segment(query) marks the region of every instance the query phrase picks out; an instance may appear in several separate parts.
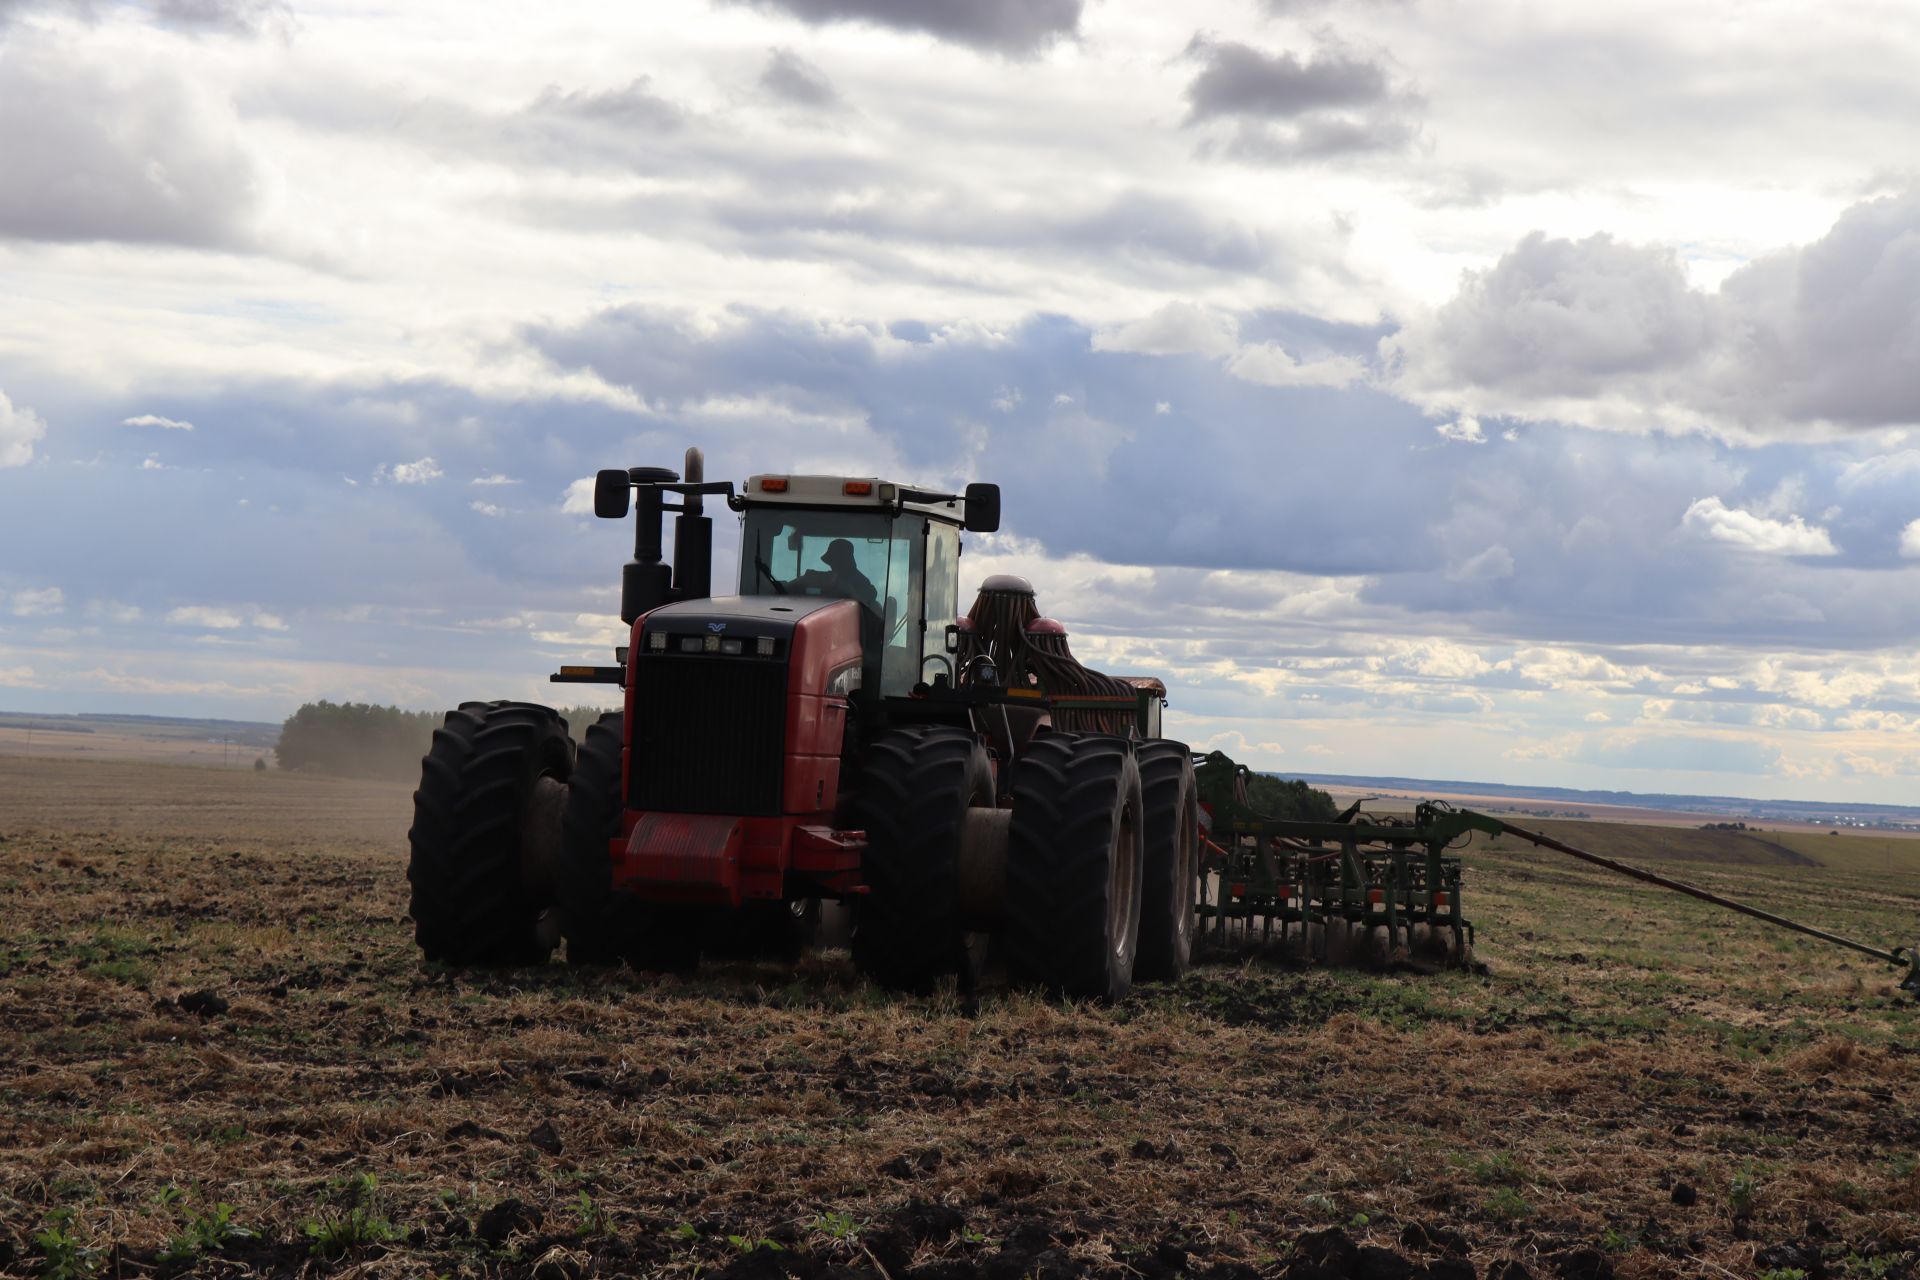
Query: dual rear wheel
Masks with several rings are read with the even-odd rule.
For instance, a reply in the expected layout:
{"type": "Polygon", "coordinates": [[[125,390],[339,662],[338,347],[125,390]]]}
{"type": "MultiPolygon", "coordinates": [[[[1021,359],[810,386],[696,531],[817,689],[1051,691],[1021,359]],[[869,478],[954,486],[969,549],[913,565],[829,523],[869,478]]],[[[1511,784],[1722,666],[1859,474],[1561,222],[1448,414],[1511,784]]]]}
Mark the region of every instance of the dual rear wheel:
{"type": "Polygon", "coordinates": [[[949,973],[970,985],[981,949],[964,909],[992,899],[986,914],[998,916],[1001,948],[1012,980],[1070,998],[1110,1001],[1124,997],[1135,979],[1172,979],[1184,974],[1191,957],[1198,811],[1191,766],[1184,744],[1157,741],[1142,744],[1106,735],[1049,734],[1033,739],[1012,770],[1006,809],[993,821],[995,785],[985,750],[970,734],[955,728],[916,727],[887,734],[869,752],[856,813],[868,840],[854,939],[854,957],[870,979],[895,989],[924,990],[949,973]],[[984,894],[976,886],[983,876],[997,881],[997,890],[984,894]]]}

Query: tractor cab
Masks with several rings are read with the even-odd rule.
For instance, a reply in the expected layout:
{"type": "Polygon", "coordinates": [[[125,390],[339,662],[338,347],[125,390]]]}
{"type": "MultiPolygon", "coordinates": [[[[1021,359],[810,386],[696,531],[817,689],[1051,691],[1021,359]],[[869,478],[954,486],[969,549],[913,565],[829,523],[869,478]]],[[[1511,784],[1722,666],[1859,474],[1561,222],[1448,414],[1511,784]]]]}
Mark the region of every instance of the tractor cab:
{"type": "Polygon", "coordinates": [[[790,596],[850,599],[860,606],[863,687],[882,696],[899,696],[942,673],[953,678],[952,659],[947,650],[947,629],[959,612],[960,530],[966,521],[961,498],[920,492],[877,479],[788,475],[751,476],[739,501],[743,514],[738,593],[744,596],[790,596]]]}

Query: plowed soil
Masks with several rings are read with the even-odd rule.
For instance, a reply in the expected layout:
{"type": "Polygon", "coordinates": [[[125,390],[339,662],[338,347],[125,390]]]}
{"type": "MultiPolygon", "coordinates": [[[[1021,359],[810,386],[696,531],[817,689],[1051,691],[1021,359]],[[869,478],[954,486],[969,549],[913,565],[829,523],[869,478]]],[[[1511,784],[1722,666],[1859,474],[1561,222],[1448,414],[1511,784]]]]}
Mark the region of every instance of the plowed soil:
{"type": "MultiPolygon", "coordinates": [[[[0,758],[0,1273],[12,1275],[1001,1276],[1549,1277],[1914,1275],[1920,1239],[1920,1021],[1889,968],[1541,855],[1498,852],[1476,859],[1465,903],[1480,927],[1483,973],[1307,970],[1280,956],[1241,953],[1111,1008],[1062,1007],[1019,993],[989,992],[974,1011],[949,998],[898,1000],[864,986],[841,951],[781,964],[731,961],[678,977],[551,966],[491,975],[447,972],[419,961],[406,917],[407,788],[190,768],[0,758]]],[[[1880,942],[1916,933],[1920,883],[1812,868],[1700,866],[1697,879],[1880,942]]]]}

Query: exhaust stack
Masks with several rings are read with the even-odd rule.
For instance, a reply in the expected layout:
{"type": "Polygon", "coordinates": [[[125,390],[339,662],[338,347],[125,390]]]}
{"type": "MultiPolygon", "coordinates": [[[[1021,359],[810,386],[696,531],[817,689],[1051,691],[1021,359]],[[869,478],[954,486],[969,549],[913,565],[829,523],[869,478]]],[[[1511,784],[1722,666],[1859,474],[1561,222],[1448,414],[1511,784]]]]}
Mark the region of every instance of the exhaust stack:
{"type": "MultiPolygon", "coordinates": [[[[674,566],[671,598],[678,600],[706,598],[711,595],[712,519],[703,515],[703,498],[699,492],[684,493],[680,513],[675,520],[674,566]]],[[[686,452],[684,464],[684,480],[688,486],[704,484],[704,457],[699,447],[689,447],[686,452]]]]}
{"type": "MultiPolygon", "coordinates": [[[[664,603],[708,597],[711,593],[712,521],[703,514],[704,458],[700,448],[688,448],[685,457],[685,479],[667,467],[641,467],[601,470],[595,479],[595,515],[616,519],[625,517],[631,507],[635,517],[634,558],[623,567],[621,617],[627,623],[664,603]],[[665,564],[662,539],[664,512],[677,511],[673,567],[665,564]],[[664,498],[669,490],[682,496],[679,505],[669,507],[664,498]]],[[[731,495],[731,485],[721,484],[711,490],[731,495]]]]}

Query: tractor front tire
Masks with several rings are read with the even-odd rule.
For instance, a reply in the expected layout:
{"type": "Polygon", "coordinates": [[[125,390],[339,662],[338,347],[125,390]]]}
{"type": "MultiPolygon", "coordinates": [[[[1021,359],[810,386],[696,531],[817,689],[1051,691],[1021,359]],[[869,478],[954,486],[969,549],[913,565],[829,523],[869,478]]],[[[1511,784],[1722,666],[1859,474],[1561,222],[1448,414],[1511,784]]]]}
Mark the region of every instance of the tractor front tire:
{"type": "Polygon", "coordinates": [[[538,934],[537,921],[549,903],[528,870],[536,840],[558,841],[558,834],[532,830],[573,771],[575,752],[564,720],[550,708],[522,702],[469,703],[447,714],[424,760],[409,840],[410,913],[416,925],[416,941],[428,960],[456,966],[508,967],[544,962],[553,947],[538,934]]]}
{"type": "Polygon", "coordinates": [[[1187,744],[1156,739],[1138,745],[1136,755],[1142,783],[1144,859],[1139,942],[1134,976],[1143,981],[1178,981],[1190,968],[1193,949],[1199,848],[1198,803],[1194,772],[1187,744]]]}
{"type": "Polygon", "coordinates": [[[1067,997],[1109,1002],[1123,998],[1131,988],[1139,939],[1143,833],[1141,776],[1130,742],[1112,735],[1051,734],[1034,739],[1014,767],[1007,865],[1005,950],[1011,978],[1067,997]]]}
{"type": "Polygon", "coordinates": [[[623,712],[607,712],[586,730],[569,785],[556,878],[557,900],[561,909],[568,962],[577,965],[614,965],[621,959],[621,911],[613,893],[609,842],[619,835],[623,807],[620,771],[623,747],[623,712]]]}
{"type": "Polygon", "coordinates": [[[964,936],[956,910],[957,870],[967,809],[994,805],[992,767],[983,746],[967,731],[947,726],[920,726],[891,731],[875,740],[867,750],[858,782],[857,819],[868,838],[861,871],[868,891],[857,900],[851,943],[855,964],[876,985],[924,994],[943,976],[958,972],[966,963],[964,936]]]}

